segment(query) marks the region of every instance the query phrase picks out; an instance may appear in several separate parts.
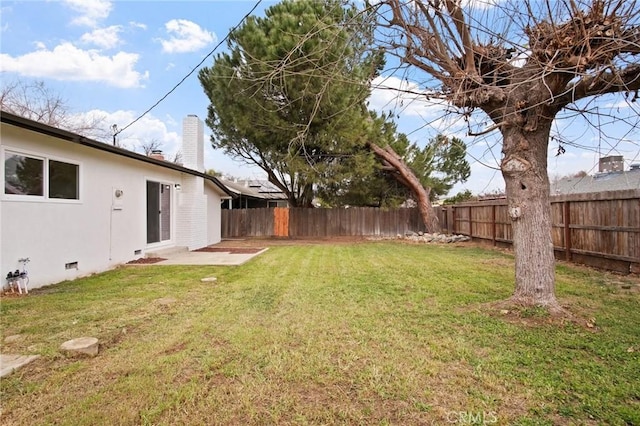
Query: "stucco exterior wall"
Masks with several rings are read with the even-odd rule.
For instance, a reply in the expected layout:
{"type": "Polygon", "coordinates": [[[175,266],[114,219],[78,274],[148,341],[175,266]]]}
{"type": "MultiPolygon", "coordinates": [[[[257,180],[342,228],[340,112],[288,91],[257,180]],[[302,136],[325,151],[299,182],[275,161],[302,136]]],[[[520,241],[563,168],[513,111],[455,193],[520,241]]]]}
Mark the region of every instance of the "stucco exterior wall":
{"type": "MultiPolygon", "coordinates": [[[[3,124],[0,142],[0,154],[3,159],[6,150],[44,158],[79,164],[80,200],[51,200],[44,198],[0,194],[0,230],[1,236],[0,267],[3,283],[7,272],[19,269],[18,258],[28,257],[32,260],[28,265],[30,289],[106,270],[144,255],[147,251],[178,245],[184,241],[189,248],[198,248],[217,241],[213,229],[220,227],[219,215],[208,211],[208,198],[221,198],[215,191],[205,196],[203,178],[65,141],[13,126],[3,124]],[[146,180],[163,183],[171,192],[171,239],[160,243],[146,244],[146,180]],[[116,201],[114,194],[117,188],[124,194],[116,201]],[[77,262],[77,268],[66,269],[64,265],[77,262]],[[184,224],[190,225],[189,232],[183,236],[184,224]],[[175,189],[175,184],[180,184],[181,190],[175,189]]],[[[4,160],[0,173],[4,176],[4,160]]]]}
{"type": "Polygon", "coordinates": [[[215,244],[221,242],[221,226],[220,222],[222,197],[220,196],[219,192],[212,188],[212,184],[205,183],[205,192],[207,199],[207,207],[206,211],[207,217],[206,224],[207,222],[207,245],[215,244]]]}

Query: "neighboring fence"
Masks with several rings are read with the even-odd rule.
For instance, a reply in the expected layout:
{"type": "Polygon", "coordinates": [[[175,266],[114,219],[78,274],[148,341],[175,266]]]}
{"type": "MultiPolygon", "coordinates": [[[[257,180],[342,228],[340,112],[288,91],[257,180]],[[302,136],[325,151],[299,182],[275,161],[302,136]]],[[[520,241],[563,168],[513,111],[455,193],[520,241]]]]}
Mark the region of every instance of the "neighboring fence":
{"type": "MultiPolygon", "coordinates": [[[[558,258],[625,273],[640,273],[640,190],[630,190],[599,193],[566,195],[551,197],[553,244],[558,258]]],[[[484,240],[500,246],[510,246],[512,242],[511,219],[507,216],[507,200],[499,200],[444,206],[437,209],[443,232],[467,235],[477,240],[484,240]]]]}
{"type": "Polygon", "coordinates": [[[338,236],[390,236],[403,235],[408,231],[420,231],[425,229],[417,209],[386,209],[359,207],[333,209],[283,208],[239,209],[222,210],[222,238],[255,237],[323,238],[338,236]]]}
{"type": "Polygon", "coordinates": [[[253,209],[221,209],[221,232],[222,238],[251,237],[266,237],[281,236],[275,230],[275,212],[279,208],[257,208],[253,209]]]}
{"type": "MultiPolygon", "coordinates": [[[[640,273],[640,190],[557,196],[551,197],[553,244],[558,258],[625,273],[640,273]]],[[[394,209],[358,208],[343,209],[267,208],[222,210],[222,238],[257,237],[307,238],[329,238],[335,236],[390,236],[403,235],[408,231],[425,231],[417,209],[394,209]]],[[[507,200],[497,200],[436,207],[443,233],[470,235],[476,241],[485,241],[497,246],[509,247],[512,242],[511,219],[507,216],[507,200]]]]}

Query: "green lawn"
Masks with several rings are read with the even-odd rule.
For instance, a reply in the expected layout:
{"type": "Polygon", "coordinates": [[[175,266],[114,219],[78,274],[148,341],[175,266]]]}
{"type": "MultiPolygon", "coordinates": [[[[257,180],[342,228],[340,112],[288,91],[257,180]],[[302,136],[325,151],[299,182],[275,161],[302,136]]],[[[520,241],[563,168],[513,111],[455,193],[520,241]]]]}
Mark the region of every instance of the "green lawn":
{"type": "Polygon", "coordinates": [[[32,292],[28,297],[2,299],[1,336],[23,335],[17,342],[3,344],[2,353],[41,354],[40,360],[1,381],[2,424],[114,425],[119,424],[398,424],[575,424],[640,425],[640,280],[567,265],[558,266],[558,297],[576,317],[587,319],[594,327],[550,317],[536,308],[505,313],[490,304],[510,296],[513,286],[513,260],[510,255],[472,247],[422,246],[388,242],[341,245],[278,246],[240,267],[183,267],[161,266],[128,267],[32,292]],[[57,348],[67,339],[91,335],[101,340],[101,353],[95,358],[67,358],[57,348]],[[201,283],[201,277],[218,276],[217,283],[201,283]]]}

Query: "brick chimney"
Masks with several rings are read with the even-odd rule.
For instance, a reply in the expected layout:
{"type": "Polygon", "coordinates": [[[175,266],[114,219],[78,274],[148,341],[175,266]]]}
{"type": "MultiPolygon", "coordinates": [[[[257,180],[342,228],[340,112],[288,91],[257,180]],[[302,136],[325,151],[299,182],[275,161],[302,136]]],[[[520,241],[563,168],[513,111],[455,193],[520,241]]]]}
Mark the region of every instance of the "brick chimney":
{"type": "Polygon", "coordinates": [[[149,153],[149,157],[154,159],[164,161],[165,159],[162,150],[152,150],[150,154],[149,153]]]}
{"type": "Polygon", "coordinates": [[[609,156],[600,158],[599,163],[599,172],[601,173],[622,172],[624,169],[624,160],[623,156],[609,156]]]}
{"type": "Polygon", "coordinates": [[[204,172],[204,123],[195,115],[189,115],[183,119],[183,129],[182,156],[183,166],[200,172],[204,172]]]}

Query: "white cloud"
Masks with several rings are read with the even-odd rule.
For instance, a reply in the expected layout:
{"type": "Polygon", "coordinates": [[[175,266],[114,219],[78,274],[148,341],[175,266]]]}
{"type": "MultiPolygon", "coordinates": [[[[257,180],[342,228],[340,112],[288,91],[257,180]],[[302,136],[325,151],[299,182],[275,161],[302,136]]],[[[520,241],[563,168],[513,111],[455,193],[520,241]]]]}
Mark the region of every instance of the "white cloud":
{"type": "MultiPolygon", "coordinates": [[[[158,141],[166,159],[172,160],[177,152],[181,150],[182,142],[181,128],[183,120],[176,120],[168,114],[163,121],[149,113],[117,136],[118,146],[143,154],[142,143],[153,141],[158,141]],[[170,130],[177,127],[178,131],[170,130]]],[[[111,128],[114,124],[121,129],[134,121],[140,114],[136,111],[120,110],[112,112],[97,109],[72,115],[69,120],[71,127],[83,127],[88,123],[94,123],[95,127],[83,133],[84,136],[106,143],[111,144],[113,132],[111,128]]],[[[210,135],[205,132],[204,139],[205,169],[212,169],[234,177],[256,178],[265,179],[266,175],[260,168],[234,160],[225,155],[222,150],[214,150],[210,143],[210,135]]]]}
{"type": "Polygon", "coordinates": [[[550,178],[562,177],[577,173],[581,171],[585,171],[591,175],[595,174],[598,170],[598,154],[594,152],[584,151],[576,150],[578,151],[568,151],[564,154],[557,156],[555,151],[550,150],[548,154],[548,174],[550,178]]]}
{"type": "Polygon", "coordinates": [[[466,136],[469,128],[468,124],[458,112],[458,110],[443,100],[429,96],[429,91],[423,89],[416,83],[395,77],[379,77],[373,80],[371,94],[368,107],[380,113],[392,113],[393,119],[398,125],[398,130],[417,142],[423,142],[439,133],[457,137],[466,136]]]}
{"type": "Polygon", "coordinates": [[[204,159],[205,165],[205,169],[213,169],[217,172],[221,173],[226,176],[231,177],[257,179],[267,179],[267,173],[257,166],[252,164],[248,164],[241,160],[236,160],[224,154],[223,150],[215,149],[211,147],[209,135],[205,135],[205,154],[204,159]]]}
{"type": "Polygon", "coordinates": [[[122,27],[118,25],[114,25],[106,28],[97,29],[89,33],[82,34],[81,41],[88,44],[92,44],[105,49],[110,49],[115,47],[122,42],[121,41],[118,34],[122,31],[122,27]]]}
{"type": "Polygon", "coordinates": [[[634,107],[633,106],[630,100],[626,99],[621,99],[616,102],[610,102],[603,105],[603,108],[617,109],[628,108],[634,107]]]}
{"type": "Polygon", "coordinates": [[[193,52],[215,42],[217,38],[214,34],[202,28],[197,24],[193,22],[181,19],[173,19],[165,24],[166,31],[170,37],[168,40],[161,40],[163,51],[166,53],[180,53],[193,52]]]}
{"type": "Polygon", "coordinates": [[[455,184],[453,188],[449,191],[448,196],[452,196],[458,193],[468,189],[474,194],[486,194],[504,191],[505,185],[501,172],[491,167],[495,167],[497,165],[490,163],[483,164],[468,158],[471,169],[471,178],[465,182],[455,184]]]}
{"type": "Polygon", "coordinates": [[[85,50],[79,49],[70,43],[63,43],[50,50],[44,48],[21,56],[13,57],[7,54],[0,54],[0,72],[12,72],[31,77],[44,77],[62,80],[103,82],[112,86],[124,88],[138,87],[142,86],[142,82],[149,78],[148,71],[141,73],[134,69],[139,55],[131,53],[119,52],[112,56],[100,55],[96,50],[85,50]]]}
{"type": "Polygon", "coordinates": [[[509,61],[510,64],[515,67],[519,68],[523,68],[527,63],[527,62],[531,56],[531,51],[528,49],[525,50],[512,57],[509,61]]]}
{"type": "Polygon", "coordinates": [[[379,76],[374,79],[372,83],[372,91],[369,100],[369,107],[378,111],[392,111],[403,115],[424,117],[426,113],[429,116],[443,115],[446,108],[446,104],[443,100],[431,99],[426,96],[428,92],[422,89],[415,83],[392,76],[388,77],[379,76]]]}
{"type": "Polygon", "coordinates": [[[476,9],[488,9],[497,6],[502,0],[463,0],[460,5],[464,8],[470,7],[476,9]]]}
{"type": "MultiPolygon", "coordinates": [[[[181,126],[182,120],[177,121],[168,115],[164,121],[149,113],[117,136],[117,142],[119,146],[143,154],[142,143],[153,141],[158,141],[166,159],[171,160],[175,157],[176,153],[181,150],[182,143],[181,126]],[[169,129],[178,128],[177,132],[169,129]]],[[[115,124],[119,128],[123,128],[138,117],[138,112],[126,110],[120,110],[112,112],[101,110],[93,110],[82,113],[76,114],[72,117],[72,122],[80,125],[84,123],[99,123],[101,128],[97,131],[84,135],[107,143],[112,143],[112,135],[111,126],[115,124]]],[[[265,173],[256,166],[252,166],[234,160],[228,157],[220,150],[214,150],[210,143],[210,135],[205,133],[204,138],[205,169],[212,169],[231,176],[250,178],[266,178],[265,173]]]]}
{"type": "Polygon", "coordinates": [[[81,15],[72,20],[72,24],[92,27],[96,27],[100,21],[108,17],[112,7],[111,1],[107,0],[64,0],[64,3],[72,9],[81,15]]]}
{"type": "Polygon", "coordinates": [[[139,28],[145,30],[147,29],[147,25],[146,24],[133,21],[130,21],[129,24],[130,27],[135,28],[139,28]]]}
{"type": "MultiPolygon", "coordinates": [[[[482,10],[491,8],[496,6],[500,4],[503,0],[461,0],[460,4],[462,8],[470,8],[482,10]]],[[[415,0],[408,0],[404,2],[404,7],[416,9],[415,0]]],[[[369,0],[369,3],[373,5],[378,5],[383,0],[369,0]]],[[[446,6],[443,0],[440,4],[439,9],[446,10],[446,6]]],[[[426,3],[425,7],[429,8],[434,7],[426,3]]],[[[363,4],[366,2],[362,1],[360,2],[363,4]]]]}
{"type": "MultiPolygon", "coordinates": [[[[149,113],[121,133],[117,135],[117,142],[119,146],[141,153],[143,152],[141,147],[145,142],[158,141],[162,150],[167,158],[171,158],[181,147],[181,135],[174,131],[170,131],[167,127],[166,123],[149,113]]],[[[112,139],[111,126],[115,124],[120,130],[131,123],[140,115],[136,111],[122,110],[111,112],[100,110],[92,110],[77,114],[72,117],[78,123],[95,122],[99,122],[104,129],[101,133],[98,139],[110,143],[112,139]]],[[[92,137],[95,135],[87,135],[92,137]]]]}

